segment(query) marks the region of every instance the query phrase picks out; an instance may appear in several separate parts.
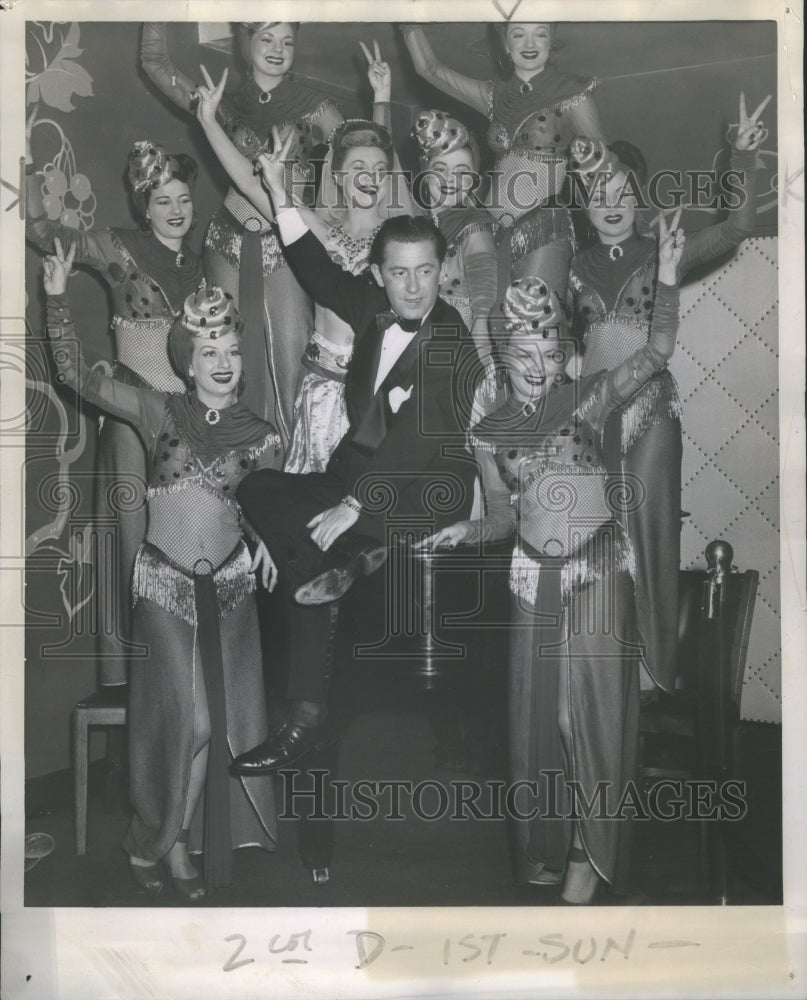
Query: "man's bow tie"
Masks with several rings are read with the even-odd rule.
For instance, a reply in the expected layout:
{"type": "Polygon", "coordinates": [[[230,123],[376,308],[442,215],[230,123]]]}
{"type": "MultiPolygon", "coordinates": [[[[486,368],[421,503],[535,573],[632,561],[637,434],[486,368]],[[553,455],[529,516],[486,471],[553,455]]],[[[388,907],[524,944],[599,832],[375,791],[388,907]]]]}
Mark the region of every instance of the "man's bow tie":
{"type": "Polygon", "coordinates": [[[377,317],[378,329],[381,334],[394,325],[398,325],[404,332],[411,333],[415,333],[420,327],[422,323],[422,318],[418,319],[405,319],[400,317],[392,311],[381,312],[377,317]]]}

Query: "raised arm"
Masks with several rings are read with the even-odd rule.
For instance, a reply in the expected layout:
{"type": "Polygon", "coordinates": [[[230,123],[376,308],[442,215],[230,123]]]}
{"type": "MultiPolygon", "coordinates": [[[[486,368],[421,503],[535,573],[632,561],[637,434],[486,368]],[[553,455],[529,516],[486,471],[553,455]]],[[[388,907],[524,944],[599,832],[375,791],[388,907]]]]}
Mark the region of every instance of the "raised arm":
{"type": "Polygon", "coordinates": [[[305,291],[319,304],[330,309],[351,326],[357,336],[361,333],[369,315],[389,307],[384,291],[350,274],[333,262],[317,238],[311,232],[297,209],[288,207],[288,196],[283,182],[286,159],[291,147],[291,136],[281,145],[277,131],[273,129],[276,152],[259,156],[263,179],[274,204],[285,255],[305,291]]]}
{"type": "Polygon", "coordinates": [[[605,136],[593,97],[585,96],[568,110],[568,115],[574,126],[576,135],[591,139],[598,138],[605,141],[605,136]]]}
{"type": "MultiPolygon", "coordinates": [[[[392,79],[389,64],[383,60],[378,41],[374,39],[372,52],[364,42],[358,42],[368,63],[367,76],[373,91],[373,122],[383,126],[393,137],[391,109],[391,95],[392,79]]],[[[379,192],[379,215],[386,217],[403,214],[420,214],[421,210],[413,198],[405,175],[403,174],[397,152],[394,151],[392,168],[379,192]]]]}
{"type": "Polygon", "coordinates": [[[146,388],[140,388],[119,382],[98,369],[88,369],[83,360],[81,346],[77,340],[66,293],[66,283],[73,261],[72,248],[63,254],[61,243],[56,240],[56,254],[45,260],[44,285],[48,296],[47,301],[46,327],[57,372],[56,379],[58,383],[67,385],[88,402],[119,418],[131,423],[138,431],[148,448],[159,430],[165,402],[165,394],[146,388]]]}
{"type": "Polygon", "coordinates": [[[611,413],[626,402],[656,374],[665,368],[674,352],[679,322],[679,300],[678,273],[684,249],[685,234],[677,226],[681,214],[679,209],[668,231],[663,216],[659,216],[659,259],[658,282],[648,343],[609,373],[597,391],[597,399],[580,405],[590,424],[600,430],[611,413]]]}
{"type": "Polygon", "coordinates": [[[193,110],[193,101],[196,83],[176,68],[169,56],[167,40],[167,24],[163,22],[145,22],[142,29],[141,46],[141,64],[144,71],[161,92],[179,107],[189,112],[193,110]]]}
{"type": "Polygon", "coordinates": [[[368,65],[367,74],[373,93],[373,121],[377,124],[381,125],[391,132],[391,71],[388,63],[382,59],[379,43],[374,38],[372,53],[364,42],[358,41],[368,65]]]}
{"type": "Polygon", "coordinates": [[[419,76],[447,95],[468,105],[486,116],[488,115],[491,90],[491,81],[475,79],[456,72],[437,60],[421,26],[416,24],[401,25],[404,41],[412,59],[414,67],[419,76]]]}
{"type": "Polygon", "coordinates": [[[228,75],[226,67],[218,84],[214,84],[205,66],[200,66],[205,83],[195,88],[197,97],[195,113],[214,152],[233,183],[267,221],[271,221],[274,217],[273,205],[255,170],[252,162],[237,149],[225,132],[218,118],[218,111],[228,75]]]}
{"type": "Polygon", "coordinates": [[[736,247],[745,239],[753,235],[756,219],[756,167],[757,149],[766,134],[760,116],[770,100],[770,95],[759,105],[751,116],[746,113],[745,94],[741,92],[738,134],[732,148],[730,169],[735,175],[736,184],[732,188],[740,204],[731,211],[724,221],[689,235],[680,268],[682,274],[736,247]]]}
{"type": "Polygon", "coordinates": [[[476,229],[461,237],[459,250],[470,293],[472,318],[471,333],[481,361],[485,362],[491,357],[492,351],[489,326],[489,318],[497,297],[497,256],[495,242],[491,225],[490,229],[476,229]]]}

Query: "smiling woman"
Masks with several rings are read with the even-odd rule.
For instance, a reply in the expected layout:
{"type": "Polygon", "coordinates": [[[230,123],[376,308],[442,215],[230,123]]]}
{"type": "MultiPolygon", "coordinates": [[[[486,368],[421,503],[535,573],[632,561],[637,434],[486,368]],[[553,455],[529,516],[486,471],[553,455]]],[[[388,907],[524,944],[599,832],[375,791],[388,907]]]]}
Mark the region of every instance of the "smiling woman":
{"type": "Polygon", "coordinates": [[[434,86],[489,118],[487,142],[496,158],[486,202],[489,210],[507,231],[502,244],[504,281],[539,273],[564,298],[573,243],[569,211],[545,203],[560,191],[565,175],[565,159],[570,142],[576,134],[598,139],[603,133],[591,95],[598,81],[558,72],[551,60],[555,26],[545,23],[510,22],[494,26],[501,47],[500,60],[507,74],[503,80],[480,80],[465,76],[438,61],[420,25],[403,25],[404,38],[417,73],[434,86]]]}
{"type": "Polygon", "coordinates": [[[223,336],[213,344],[195,343],[192,359],[188,367],[189,375],[195,385],[196,397],[209,408],[219,409],[236,401],[237,392],[242,372],[240,336],[234,332],[223,336]]]}
{"type": "MultiPolygon", "coordinates": [[[[286,264],[271,223],[233,185],[212,220],[205,241],[205,271],[209,278],[232,294],[245,321],[244,358],[249,377],[244,399],[253,411],[275,423],[286,446],[290,440],[293,407],[300,370],[300,360],[312,328],[312,305],[286,264]]],[[[216,115],[231,143],[249,160],[272,145],[272,128],[278,129],[283,138],[293,136],[297,164],[286,180],[298,192],[308,189],[314,175],[309,161],[313,148],[324,141],[343,117],[332,100],[323,93],[293,78],[290,72],[294,58],[298,24],[270,22],[237,22],[235,32],[237,49],[246,67],[246,80],[237,91],[223,96],[216,115]]],[[[168,25],[149,21],[143,25],[141,59],[144,70],[157,87],[179,107],[192,112],[197,100],[197,82],[182,73],[171,61],[168,50],[168,25]]]]}
{"type": "MultiPolygon", "coordinates": [[[[167,391],[181,391],[184,387],[167,354],[167,334],[187,295],[197,287],[202,277],[201,261],[186,240],[194,221],[193,190],[197,170],[195,162],[185,154],[168,155],[160,146],[147,140],[135,142],[128,157],[127,176],[138,229],[75,230],[47,216],[36,177],[30,138],[36,120],[34,111],[27,124],[28,182],[26,186],[26,238],[42,251],[51,253],[55,239],[75,248],[73,259],[97,272],[111,290],[116,348],[115,377],[127,384],[167,391]]],[[[104,684],[125,684],[127,679],[127,642],[131,637],[131,610],[127,599],[135,555],[147,529],[143,486],[147,472],[141,443],[132,427],[112,416],[104,422],[99,441],[96,510],[107,511],[109,484],[124,481],[139,499],[114,512],[120,521],[115,575],[118,589],[118,628],[99,630],[100,681],[104,684]]]]}
{"type": "Polygon", "coordinates": [[[234,488],[249,471],[277,465],[280,441],[274,429],[238,402],[241,322],[230,297],[212,285],[187,296],[181,317],[172,325],[168,346],[174,365],[196,389],[180,395],[128,384],[86,367],[70,346],[75,334],[65,291],[76,247],[65,252],[57,240],[56,254],[45,263],[45,289],[48,295],[48,328],[58,380],[104,411],[133,425],[148,453],[148,532],[137,552],[132,576],[133,634],[149,653],[132,667],[129,702],[131,821],[124,841],[134,882],[149,896],[162,894],[169,882],[187,902],[198,902],[212,889],[231,884],[232,849],[247,846],[274,847],[276,828],[271,784],[228,777],[229,758],[265,735],[266,721],[261,655],[253,573],[262,563],[264,584],[273,586],[272,562],[261,548],[253,562],[244,543],[234,488]],[[189,852],[204,848],[204,880],[191,862],[189,852]],[[204,790],[206,806],[199,809],[204,790]]]}
{"type": "MultiPolygon", "coordinates": [[[[636,592],[638,631],[646,648],[645,666],[657,686],[670,691],[675,683],[678,632],[678,582],[664,567],[680,563],[681,433],[681,404],[675,378],[665,369],[649,380],[619,414],[619,452],[610,469],[644,485],[646,500],[625,513],[627,532],[637,553],[636,592]]],[[[573,258],[569,282],[584,348],[581,374],[618,367],[647,341],[657,298],[658,258],[655,239],[637,228],[637,198],[646,180],[646,164],[640,151],[630,143],[618,141],[610,145],[610,177],[587,212],[596,239],[573,258]]],[[[690,235],[679,264],[682,275],[738,246],[755,229],[757,152],[763,135],[757,121],[768,100],[749,116],[741,94],[739,112],[740,124],[730,161],[741,182],[739,205],[725,220],[690,235]]],[[[671,223],[682,246],[684,232],[677,230],[680,208],[671,223]]],[[[660,231],[667,227],[662,214],[659,218],[660,231]]],[[[653,687],[645,675],[648,690],[653,687]]]]}

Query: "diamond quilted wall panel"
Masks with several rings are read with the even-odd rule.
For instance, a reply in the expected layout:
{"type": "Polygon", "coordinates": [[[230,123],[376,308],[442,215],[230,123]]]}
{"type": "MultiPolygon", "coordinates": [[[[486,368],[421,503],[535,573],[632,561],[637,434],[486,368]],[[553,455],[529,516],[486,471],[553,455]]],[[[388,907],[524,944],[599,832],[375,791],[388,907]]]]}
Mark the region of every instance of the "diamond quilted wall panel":
{"type": "Polygon", "coordinates": [[[682,531],[682,569],[705,566],[704,550],[709,541],[720,537],[732,544],[737,569],[756,568],[760,576],[743,689],[741,713],[746,720],[781,722],[781,659],[779,577],[778,326],[777,239],[757,238],[746,241],[728,263],[682,289],[679,345],[671,366],[679,385],[683,406],[682,508],[690,512],[682,531]]]}

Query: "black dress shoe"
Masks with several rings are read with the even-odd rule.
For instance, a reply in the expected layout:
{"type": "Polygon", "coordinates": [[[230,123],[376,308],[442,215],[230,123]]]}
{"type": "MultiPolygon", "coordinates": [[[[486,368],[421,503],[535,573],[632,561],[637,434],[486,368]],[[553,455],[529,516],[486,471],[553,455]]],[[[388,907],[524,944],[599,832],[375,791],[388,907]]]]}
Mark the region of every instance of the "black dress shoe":
{"type": "Polygon", "coordinates": [[[252,749],[236,757],[229,766],[232,773],[243,775],[258,775],[267,774],[294,763],[310,752],[320,750],[338,740],[338,734],[330,719],[314,724],[309,724],[293,719],[288,721],[265,741],[252,749]]]}
{"type": "Polygon", "coordinates": [[[387,549],[384,545],[361,550],[346,561],[343,565],[327,569],[312,580],[298,588],[294,595],[295,601],[302,605],[320,605],[329,603],[342,597],[359,576],[371,574],[385,562],[387,557],[387,549]]]}

